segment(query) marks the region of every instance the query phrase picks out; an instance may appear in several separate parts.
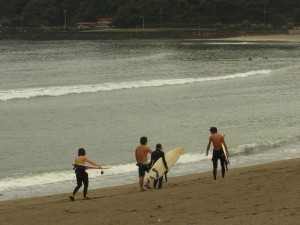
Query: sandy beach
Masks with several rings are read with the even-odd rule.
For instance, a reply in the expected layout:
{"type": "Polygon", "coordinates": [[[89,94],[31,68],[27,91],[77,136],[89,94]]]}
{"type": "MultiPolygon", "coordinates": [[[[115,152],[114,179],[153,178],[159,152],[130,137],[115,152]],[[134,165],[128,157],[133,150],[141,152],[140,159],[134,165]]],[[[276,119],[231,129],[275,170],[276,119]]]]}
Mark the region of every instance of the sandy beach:
{"type": "Polygon", "coordinates": [[[230,169],[224,179],[220,178],[220,172],[217,180],[213,181],[211,172],[190,175],[179,177],[169,178],[168,183],[164,183],[163,190],[149,190],[141,193],[137,184],[133,184],[89,191],[90,200],[81,200],[81,191],[74,202],[69,201],[68,194],[64,194],[25,199],[0,202],[0,209],[1,213],[0,224],[18,224],[23,225],[42,224],[46,225],[63,224],[83,224],[87,225],[96,224],[108,225],[125,224],[137,225],[150,224],[201,224],[205,225],[220,224],[244,224],[295,225],[300,223],[300,194],[299,190],[300,180],[300,158],[241,168],[230,169]]]}
{"type": "Polygon", "coordinates": [[[284,41],[295,42],[299,42],[300,40],[300,34],[280,34],[276,35],[249,35],[236,37],[230,38],[225,38],[225,40],[242,41],[284,41]]]}

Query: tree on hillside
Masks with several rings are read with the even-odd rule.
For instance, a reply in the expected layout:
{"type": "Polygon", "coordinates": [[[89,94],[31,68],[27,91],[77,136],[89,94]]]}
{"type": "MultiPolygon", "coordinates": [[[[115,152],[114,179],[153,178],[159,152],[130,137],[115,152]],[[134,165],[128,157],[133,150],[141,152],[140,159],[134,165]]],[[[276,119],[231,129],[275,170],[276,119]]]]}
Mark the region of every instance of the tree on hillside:
{"type": "Polygon", "coordinates": [[[20,26],[23,16],[22,17],[22,12],[23,8],[26,4],[27,0],[1,0],[0,3],[0,24],[4,25],[8,26],[6,25],[20,26]]]}
{"type": "Polygon", "coordinates": [[[34,27],[47,26],[55,24],[62,24],[61,20],[62,16],[59,14],[60,10],[59,9],[56,1],[54,0],[30,0],[26,5],[23,10],[24,19],[25,19],[28,25],[29,26],[34,27]]]}
{"type": "Polygon", "coordinates": [[[68,25],[72,25],[77,23],[80,22],[76,16],[80,5],[81,0],[62,0],[64,1],[60,1],[59,6],[59,15],[67,16],[66,17],[66,21],[68,25]]]}

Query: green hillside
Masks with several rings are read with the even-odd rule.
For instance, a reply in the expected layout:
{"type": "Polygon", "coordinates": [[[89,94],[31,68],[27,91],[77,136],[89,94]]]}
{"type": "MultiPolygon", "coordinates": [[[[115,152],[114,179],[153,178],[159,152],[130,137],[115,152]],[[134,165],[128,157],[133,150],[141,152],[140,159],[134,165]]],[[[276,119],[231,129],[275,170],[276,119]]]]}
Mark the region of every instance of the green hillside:
{"type": "Polygon", "coordinates": [[[299,0],[0,0],[0,22],[1,26],[10,27],[57,27],[62,26],[66,23],[67,27],[76,27],[77,23],[82,22],[94,22],[99,18],[107,17],[112,18],[114,27],[123,28],[130,28],[141,27],[143,22],[145,27],[149,28],[170,27],[175,28],[200,27],[224,27],[231,29],[242,27],[247,28],[280,28],[284,27],[289,28],[300,24],[300,5],[299,0]]]}

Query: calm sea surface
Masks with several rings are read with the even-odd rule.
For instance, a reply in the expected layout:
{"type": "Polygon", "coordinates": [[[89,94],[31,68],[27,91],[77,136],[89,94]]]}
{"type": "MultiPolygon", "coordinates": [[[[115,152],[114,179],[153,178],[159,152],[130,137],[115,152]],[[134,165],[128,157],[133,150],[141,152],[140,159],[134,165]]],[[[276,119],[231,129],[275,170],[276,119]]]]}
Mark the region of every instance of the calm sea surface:
{"type": "Polygon", "coordinates": [[[232,42],[185,40],[70,41],[6,41],[0,40],[0,118],[1,130],[0,141],[1,145],[0,182],[0,200],[4,200],[57,193],[72,192],[75,185],[72,165],[79,147],[85,147],[89,158],[103,165],[111,165],[112,169],[106,170],[104,176],[95,170],[90,170],[90,188],[106,187],[123,184],[138,182],[137,168],[135,164],[134,149],[139,143],[139,137],[146,135],[149,139],[149,146],[153,149],[156,143],[161,143],[166,151],[182,145],[185,150],[178,163],[169,173],[169,177],[212,170],[210,158],[205,156],[210,126],[217,126],[220,133],[225,133],[231,157],[231,168],[285,159],[300,157],[300,43],[284,42],[232,42]]]}

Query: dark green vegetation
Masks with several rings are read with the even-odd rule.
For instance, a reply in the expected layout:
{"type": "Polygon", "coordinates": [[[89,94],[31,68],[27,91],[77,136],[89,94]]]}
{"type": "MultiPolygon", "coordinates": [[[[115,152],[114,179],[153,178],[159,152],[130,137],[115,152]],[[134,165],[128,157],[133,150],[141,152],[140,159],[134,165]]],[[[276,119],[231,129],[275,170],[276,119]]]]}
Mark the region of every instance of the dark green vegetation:
{"type": "Polygon", "coordinates": [[[194,28],[198,27],[205,28],[210,28],[215,27],[219,29],[235,30],[246,29],[267,30],[278,29],[289,29],[296,25],[300,25],[300,7],[299,0],[0,0],[0,24],[4,27],[63,27],[66,21],[67,28],[76,27],[77,22],[95,22],[97,18],[105,17],[109,17],[113,18],[113,26],[120,28],[132,28],[141,27],[144,21],[145,28],[175,27],[180,28],[194,28]]]}

